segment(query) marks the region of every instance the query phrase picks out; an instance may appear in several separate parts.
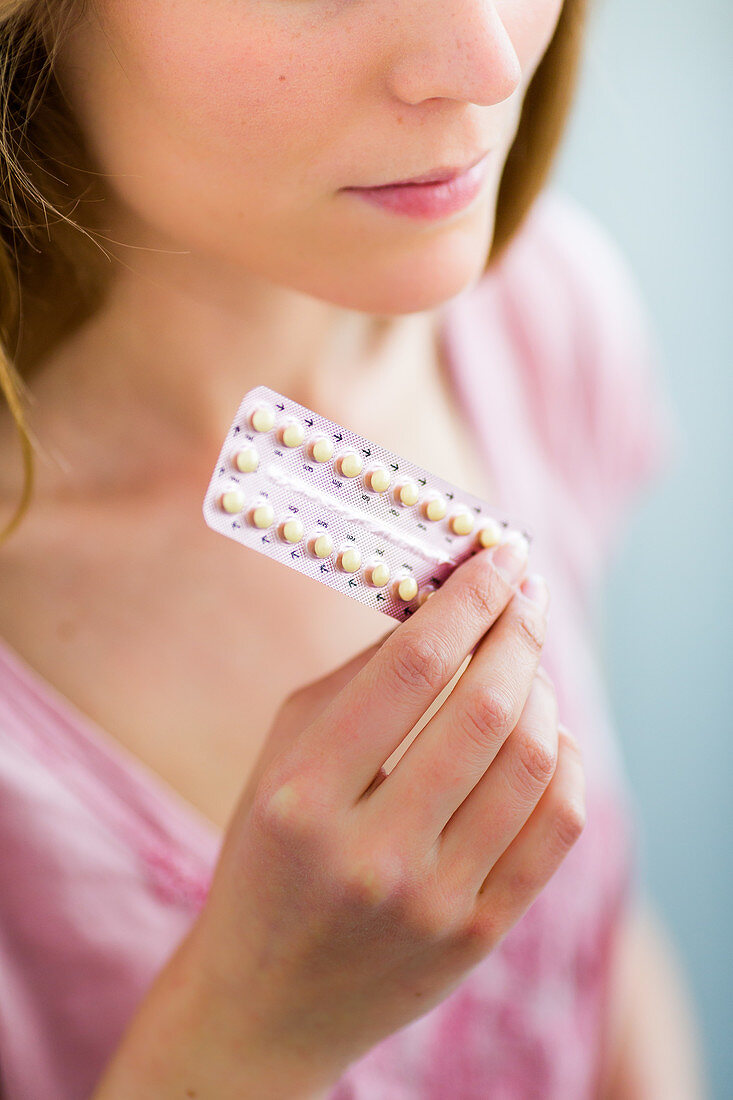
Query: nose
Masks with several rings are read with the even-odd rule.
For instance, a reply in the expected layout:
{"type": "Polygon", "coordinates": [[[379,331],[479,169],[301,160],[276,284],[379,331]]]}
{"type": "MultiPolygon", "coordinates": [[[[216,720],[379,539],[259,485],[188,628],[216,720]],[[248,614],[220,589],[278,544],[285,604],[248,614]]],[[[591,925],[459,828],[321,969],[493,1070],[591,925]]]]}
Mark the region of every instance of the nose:
{"type": "Polygon", "coordinates": [[[522,73],[520,61],[497,9],[495,0],[396,0],[398,15],[394,25],[399,44],[395,48],[396,59],[390,71],[391,90],[403,102],[413,104],[432,98],[446,98],[488,106],[507,99],[521,85],[522,73]]]}

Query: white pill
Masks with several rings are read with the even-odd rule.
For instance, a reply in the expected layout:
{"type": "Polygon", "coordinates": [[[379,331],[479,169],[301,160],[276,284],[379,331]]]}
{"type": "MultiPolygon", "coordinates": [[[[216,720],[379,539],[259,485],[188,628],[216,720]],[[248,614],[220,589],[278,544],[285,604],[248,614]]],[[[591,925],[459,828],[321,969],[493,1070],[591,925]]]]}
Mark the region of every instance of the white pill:
{"type": "Polygon", "coordinates": [[[322,462],[329,461],[333,454],[333,442],[326,436],[321,436],[312,442],[310,450],[311,455],[316,462],[322,462]]]}
{"type": "Polygon", "coordinates": [[[274,510],[269,502],[265,502],[256,506],[251,513],[251,519],[254,526],[263,529],[271,526],[274,521],[274,510]]]}
{"type": "Polygon", "coordinates": [[[253,446],[249,446],[235,454],[234,462],[237,468],[242,472],[253,472],[257,470],[259,462],[259,458],[257,450],[253,446]]]}
{"type": "Polygon", "coordinates": [[[313,551],[318,558],[325,558],[330,556],[333,551],[333,542],[331,537],[328,533],[323,533],[316,537],[313,543],[313,551]]]}
{"type": "Polygon", "coordinates": [[[349,478],[356,477],[362,471],[363,463],[360,455],[355,451],[348,451],[340,458],[340,468],[342,475],[349,478]]]}
{"type": "Polygon", "coordinates": [[[412,480],[406,480],[400,484],[397,490],[397,496],[400,503],[410,506],[414,505],[417,501],[419,496],[419,492],[417,484],[412,480]]]}
{"type": "Polygon", "coordinates": [[[487,548],[491,547],[497,544],[501,538],[502,526],[499,522],[493,519],[489,519],[482,524],[478,531],[478,539],[482,547],[487,548]]]}
{"type": "Polygon", "coordinates": [[[388,470],[383,466],[379,466],[371,470],[368,476],[368,483],[372,490],[379,492],[384,492],[389,486],[391,478],[388,470]]]}
{"type": "Polygon", "coordinates": [[[231,514],[241,512],[244,506],[245,500],[244,494],[238,489],[234,489],[225,492],[221,495],[220,502],[222,509],[231,514]]]}
{"type": "Polygon", "coordinates": [[[447,511],[447,503],[444,497],[436,494],[424,503],[424,513],[429,520],[436,521],[443,519],[447,511]]]}
{"type": "Polygon", "coordinates": [[[397,587],[399,598],[406,601],[412,600],[418,592],[418,586],[417,582],[413,576],[406,576],[401,579],[397,587]]]}
{"type": "Polygon", "coordinates": [[[305,430],[303,424],[297,420],[292,420],[285,425],[281,431],[281,439],[284,445],[288,447],[296,447],[301,445],[305,437],[305,430]]]}
{"type": "Polygon", "coordinates": [[[388,565],[384,562],[380,562],[373,567],[370,572],[370,583],[376,587],[383,587],[389,582],[390,572],[388,565]]]}
{"type": "Polygon", "coordinates": [[[346,572],[351,573],[355,572],[360,568],[361,562],[361,554],[357,547],[350,547],[341,553],[340,558],[340,564],[342,569],[346,572]]]}
{"type": "Polygon", "coordinates": [[[462,510],[457,512],[451,517],[450,526],[453,532],[459,535],[464,535],[468,534],[473,530],[474,524],[474,519],[471,513],[466,510],[462,510]]]}
{"type": "Polygon", "coordinates": [[[291,518],[283,524],[282,531],[284,539],[290,543],[297,543],[302,539],[304,530],[302,522],[297,518],[291,518]]]}
{"type": "Polygon", "coordinates": [[[428,586],[421,590],[418,596],[418,605],[421,606],[432,596],[435,594],[436,589],[432,586],[428,586]]]}
{"type": "Polygon", "coordinates": [[[262,403],[257,405],[251,414],[249,420],[253,429],[259,432],[266,432],[271,430],[275,421],[275,411],[272,405],[268,403],[262,403]]]}

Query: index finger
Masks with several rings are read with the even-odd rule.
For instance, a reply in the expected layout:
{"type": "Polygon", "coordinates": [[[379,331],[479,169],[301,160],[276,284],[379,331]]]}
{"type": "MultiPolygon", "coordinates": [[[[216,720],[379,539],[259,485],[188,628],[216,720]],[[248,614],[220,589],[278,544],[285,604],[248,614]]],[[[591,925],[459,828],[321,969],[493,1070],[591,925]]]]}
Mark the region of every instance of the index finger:
{"type": "Polygon", "coordinates": [[[480,550],[458,566],[435,592],[411,617],[392,632],[374,655],[308,727],[300,746],[307,757],[317,758],[319,788],[337,802],[356,802],[385,762],[456,673],[458,668],[502,612],[526,572],[528,545],[524,536],[515,531],[495,547],[480,550]]]}

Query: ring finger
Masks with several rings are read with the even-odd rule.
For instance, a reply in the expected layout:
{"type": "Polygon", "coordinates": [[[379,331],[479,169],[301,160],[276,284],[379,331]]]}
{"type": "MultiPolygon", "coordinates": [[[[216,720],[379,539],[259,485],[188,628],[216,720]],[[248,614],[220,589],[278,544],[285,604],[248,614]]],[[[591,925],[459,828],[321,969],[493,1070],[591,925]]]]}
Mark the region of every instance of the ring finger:
{"type": "Polygon", "coordinates": [[[447,698],[380,784],[363,803],[363,813],[373,820],[390,822],[390,827],[417,839],[424,851],[435,844],[448,821],[481,779],[519,719],[539,663],[546,630],[546,610],[521,590],[517,591],[489,631],[482,637],[467,667],[447,698]]]}
{"type": "Polygon", "coordinates": [[[482,958],[488,946],[493,947],[503,935],[524,913],[548,882],[583,831],[586,819],[585,780],[581,751],[577,741],[560,724],[558,743],[558,763],[551,782],[525,825],[489,873],[475,900],[473,916],[470,921],[468,942],[476,945],[482,958]]]}
{"type": "Polygon", "coordinates": [[[475,895],[499,858],[525,825],[552,779],[557,764],[558,742],[558,709],[554,686],[544,670],[540,671],[533,681],[519,721],[482,779],[448,822],[440,838],[439,877],[448,891],[470,896],[475,895]]]}

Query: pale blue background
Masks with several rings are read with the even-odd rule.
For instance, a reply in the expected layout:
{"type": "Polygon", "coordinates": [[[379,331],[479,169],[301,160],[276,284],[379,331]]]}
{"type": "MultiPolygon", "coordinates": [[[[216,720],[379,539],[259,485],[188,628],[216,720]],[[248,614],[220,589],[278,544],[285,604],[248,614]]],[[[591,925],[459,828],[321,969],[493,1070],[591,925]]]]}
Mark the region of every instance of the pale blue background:
{"type": "Polygon", "coordinates": [[[646,879],[682,957],[703,1034],[707,1066],[715,1098],[733,1098],[733,952],[731,947],[733,807],[730,790],[733,779],[733,518],[731,506],[733,382],[732,298],[733,204],[732,124],[733,6],[730,0],[603,0],[594,4],[578,96],[552,184],[580,199],[614,235],[637,275],[664,358],[664,378],[683,429],[683,453],[676,466],[641,497],[608,585],[605,640],[614,711],[639,812],[646,879]]]}

